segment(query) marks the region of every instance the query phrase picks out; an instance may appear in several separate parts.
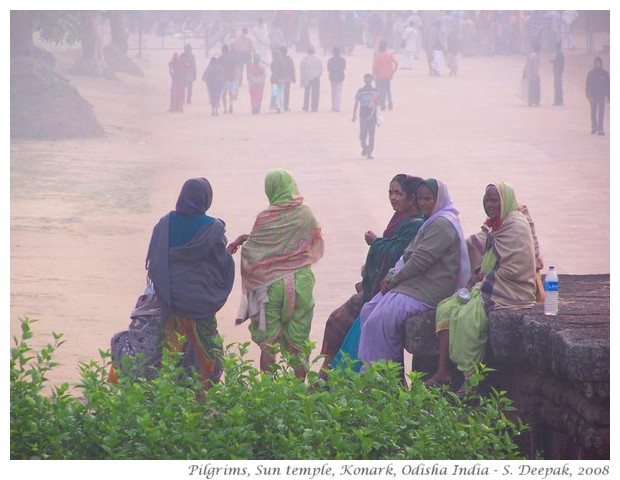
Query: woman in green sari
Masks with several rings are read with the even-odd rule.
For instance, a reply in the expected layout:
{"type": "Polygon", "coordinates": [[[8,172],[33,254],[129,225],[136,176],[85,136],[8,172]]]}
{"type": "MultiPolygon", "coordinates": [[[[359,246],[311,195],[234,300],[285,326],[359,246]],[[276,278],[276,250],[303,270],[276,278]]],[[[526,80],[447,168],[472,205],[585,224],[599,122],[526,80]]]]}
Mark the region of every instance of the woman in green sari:
{"type": "MultiPolygon", "coordinates": [[[[273,345],[278,344],[285,350],[295,354],[299,354],[309,337],[314,308],[313,290],[314,278],[311,266],[323,256],[323,240],[320,227],[309,207],[303,204],[303,199],[291,174],[279,169],[268,172],[265,179],[265,193],[269,201],[269,207],[258,215],[250,234],[240,236],[228,246],[229,252],[234,253],[242,245],[241,256],[242,300],[236,321],[237,325],[251,318],[249,329],[253,340],[261,348],[260,367],[262,371],[269,371],[274,362],[273,345]]],[[[302,364],[294,369],[298,377],[305,377],[306,372],[302,364]]]]}
{"type": "MultiPolygon", "coordinates": [[[[485,223],[490,228],[479,270],[472,277],[467,288],[471,292],[468,302],[457,293],[437,304],[436,328],[439,344],[439,362],[437,371],[424,383],[428,386],[436,386],[450,383],[452,379],[449,364],[450,359],[465,376],[465,382],[474,372],[474,368],[484,359],[488,336],[488,316],[492,311],[531,308],[536,303],[536,260],[531,228],[526,217],[519,210],[513,187],[503,182],[487,185],[483,201],[483,205],[488,218],[485,223]]],[[[463,392],[465,384],[458,390],[463,392]]]]}

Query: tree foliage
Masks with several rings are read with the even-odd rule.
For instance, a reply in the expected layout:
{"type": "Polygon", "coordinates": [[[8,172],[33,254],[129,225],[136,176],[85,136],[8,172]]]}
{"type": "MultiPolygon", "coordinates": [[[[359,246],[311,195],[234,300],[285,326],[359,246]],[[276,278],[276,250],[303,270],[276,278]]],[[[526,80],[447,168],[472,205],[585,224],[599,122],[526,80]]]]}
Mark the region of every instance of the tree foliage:
{"type": "Polygon", "coordinates": [[[32,33],[37,33],[41,41],[45,43],[58,45],[64,43],[71,45],[77,44],[81,41],[80,34],[80,15],[78,11],[31,11],[32,21],[32,33]]]}

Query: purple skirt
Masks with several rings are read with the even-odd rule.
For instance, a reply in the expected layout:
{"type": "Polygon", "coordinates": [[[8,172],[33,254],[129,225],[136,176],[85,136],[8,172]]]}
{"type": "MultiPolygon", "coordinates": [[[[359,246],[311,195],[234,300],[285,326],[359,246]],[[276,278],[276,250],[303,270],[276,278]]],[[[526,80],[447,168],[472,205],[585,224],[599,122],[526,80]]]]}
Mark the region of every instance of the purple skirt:
{"type": "Polygon", "coordinates": [[[389,292],[384,295],[379,292],[369,301],[363,307],[361,311],[361,335],[358,356],[364,363],[382,360],[402,361],[404,344],[404,328],[405,320],[409,317],[435,308],[402,293],[389,292]]]}

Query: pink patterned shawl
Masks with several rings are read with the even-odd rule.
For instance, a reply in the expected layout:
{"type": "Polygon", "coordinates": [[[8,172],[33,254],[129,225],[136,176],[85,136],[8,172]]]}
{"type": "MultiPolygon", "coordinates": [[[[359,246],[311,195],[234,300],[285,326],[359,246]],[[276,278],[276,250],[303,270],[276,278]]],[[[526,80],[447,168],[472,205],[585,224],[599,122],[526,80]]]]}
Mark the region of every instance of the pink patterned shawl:
{"type": "Polygon", "coordinates": [[[259,287],[269,285],[275,281],[288,275],[303,267],[316,263],[323,255],[324,245],[320,227],[309,207],[304,205],[292,175],[284,170],[271,170],[265,178],[265,192],[269,200],[270,206],[258,214],[252,230],[241,251],[241,266],[242,286],[244,294],[259,287]]]}

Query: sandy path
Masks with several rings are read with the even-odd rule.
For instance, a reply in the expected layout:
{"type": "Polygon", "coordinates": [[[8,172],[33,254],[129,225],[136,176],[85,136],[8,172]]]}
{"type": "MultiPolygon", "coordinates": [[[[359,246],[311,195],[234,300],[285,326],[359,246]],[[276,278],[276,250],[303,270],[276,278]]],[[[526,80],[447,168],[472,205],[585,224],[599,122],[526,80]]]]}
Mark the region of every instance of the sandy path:
{"type": "MultiPolygon", "coordinates": [[[[399,71],[393,82],[395,110],[385,113],[385,124],[378,129],[374,162],[360,158],[356,125],[351,123],[352,97],[371,64],[371,51],[360,45],[347,61],[343,113],[330,113],[329,85],[324,75],[319,113],[301,112],[302,92],[297,85],[292,89],[292,113],[251,115],[245,84],[233,115],[210,116],[204,84],[195,83],[195,102],[182,114],[167,114],[169,80],[166,66],[172,51],[147,50],[140,62],[146,73],[145,79],[119,75],[119,82],[70,76],[66,71],[70,55],[59,56],[59,72],[69,78],[91,104],[108,134],[105,139],[11,143],[11,255],[10,338],[19,332],[19,317],[36,317],[34,346],[49,343],[51,331],[64,333],[66,341],[56,358],[64,364],[49,375],[53,383],[79,381],[78,363],[98,358],[98,349],[108,349],[111,335],[127,327],[132,308],[145,283],[144,257],[153,224],[173,207],[183,180],[193,176],[209,177],[216,193],[210,213],[226,220],[229,238],[249,231],[257,212],[267,204],[262,188],[265,171],[279,166],[291,171],[324,229],[326,256],[316,266],[316,309],[311,338],[320,347],[325,320],[352,292],[367,250],[362,235],[368,228],[381,233],[391,213],[386,190],[391,176],[401,172],[444,179],[461,214],[465,233],[475,233],[484,217],[480,198],[487,183],[501,179],[514,184],[519,200],[528,205],[535,219],[546,264],[555,264],[561,274],[610,273],[610,140],[589,133],[589,108],[583,93],[584,79],[594,57],[581,50],[566,52],[565,108],[552,107],[553,88],[549,54],[542,55],[542,107],[526,108],[515,96],[525,59],[521,56],[462,58],[458,77],[429,78],[423,58],[409,71],[399,71]]],[[[240,294],[238,277],[229,301],[217,317],[227,343],[249,341],[247,326],[232,325],[240,294]]],[[[206,67],[206,58],[198,53],[199,73],[206,67]]],[[[256,360],[259,350],[252,345],[251,356],[256,360]]],[[[301,57],[293,52],[297,66],[301,57]]]]}

